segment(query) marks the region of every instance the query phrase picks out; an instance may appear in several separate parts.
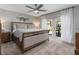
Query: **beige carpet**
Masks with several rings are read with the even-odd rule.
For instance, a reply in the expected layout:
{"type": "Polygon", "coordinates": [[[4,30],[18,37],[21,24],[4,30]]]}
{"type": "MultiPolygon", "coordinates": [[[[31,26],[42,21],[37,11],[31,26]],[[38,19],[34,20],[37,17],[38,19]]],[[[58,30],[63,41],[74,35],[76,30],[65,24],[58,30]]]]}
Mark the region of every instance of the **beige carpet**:
{"type": "MultiPolygon", "coordinates": [[[[60,42],[62,41],[54,40],[50,40],[48,41],[47,41],[40,45],[24,53],[24,55],[74,55],[74,46],[66,43],[60,42]]],[[[21,55],[21,53],[19,49],[15,43],[13,42],[7,42],[9,43],[5,43],[1,45],[1,54],[4,55],[21,55]]]]}

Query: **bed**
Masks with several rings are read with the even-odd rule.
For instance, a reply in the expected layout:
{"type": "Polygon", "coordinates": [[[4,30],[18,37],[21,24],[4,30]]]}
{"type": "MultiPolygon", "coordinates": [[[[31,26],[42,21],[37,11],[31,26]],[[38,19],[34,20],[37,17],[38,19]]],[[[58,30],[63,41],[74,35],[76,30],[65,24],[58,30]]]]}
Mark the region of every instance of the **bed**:
{"type": "Polygon", "coordinates": [[[11,23],[12,25],[11,24],[12,30],[11,29],[12,32],[12,39],[17,45],[20,49],[22,53],[23,53],[28,50],[34,47],[39,45],[47,40],[49,40],[48,31],[47,29],[35,29],[33,24],[31,23],[17,22],[13,22],[11,23]],[[16,25],[18,25],[19,23],[19,26],[16,27],[16,25]],[[31,27],[26,26],[28,25],[31,27]],[[22,25],[22,26],[21,27],[21,25],[22,25]],[[20,26],[20,29],[19,27],[20,26]],[[15,29],[16,29],[16,30],[15,31],[15,29]]]}

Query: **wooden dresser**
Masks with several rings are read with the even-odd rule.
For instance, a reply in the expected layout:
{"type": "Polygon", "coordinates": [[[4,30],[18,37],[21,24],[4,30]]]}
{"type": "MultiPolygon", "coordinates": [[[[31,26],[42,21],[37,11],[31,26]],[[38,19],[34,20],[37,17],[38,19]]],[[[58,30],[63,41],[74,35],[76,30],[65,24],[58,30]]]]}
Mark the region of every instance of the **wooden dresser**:
{"type": "Polygon", "coordinates": [[[3,43],[11,41],[10,40],[10,32],[1,32],[1,42],[3,43]]]}
{"type": "Polygon", "coordinates": [[[1,19],[0,22],[0,56],[1,54],[1,27],[2,29],[1,24],[1,19]]]}
{"type": "Polygon", "coordinates": [[[79,55],[79,33],[76,33],[76,37],[75,46],[76,44],[75,49],[75,54],[78,55],[79,55]]]}

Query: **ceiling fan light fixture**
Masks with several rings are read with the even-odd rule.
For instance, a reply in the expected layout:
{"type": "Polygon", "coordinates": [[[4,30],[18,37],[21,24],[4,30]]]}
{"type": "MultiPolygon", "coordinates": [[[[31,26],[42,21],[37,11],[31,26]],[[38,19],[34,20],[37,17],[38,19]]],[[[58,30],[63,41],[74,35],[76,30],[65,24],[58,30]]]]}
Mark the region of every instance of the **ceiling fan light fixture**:
{"type": "Polygon", "coordinates": [[[34,11],[35,13],[39,13],[39,11],[37,10],[34,11]]]}
{"type": "Polygon", "coordinates": [[[31,6],[26,6],[28,5],[24,6],[33,10],[27,11],[30,12],[34,12],[35,14],[39,14],[39,12],[44,12],[48,10],[45,10],[41,9],[43,6],[43,4],[34,4],[34,8],[31,6]]]}

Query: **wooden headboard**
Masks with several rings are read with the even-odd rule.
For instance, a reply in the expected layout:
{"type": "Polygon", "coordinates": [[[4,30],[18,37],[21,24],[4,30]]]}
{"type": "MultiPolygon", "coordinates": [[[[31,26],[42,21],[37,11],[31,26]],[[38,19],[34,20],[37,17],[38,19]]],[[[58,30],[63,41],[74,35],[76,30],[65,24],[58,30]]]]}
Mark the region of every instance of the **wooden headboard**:
{"type": "Polygon", "coordinates": [[[11,22],[11,32],[12,32],[14,28],[13,25],[16,24],[20,24],[31,25],[33,26],[33,23],[29,23],[23,22],[11,22]]]}

